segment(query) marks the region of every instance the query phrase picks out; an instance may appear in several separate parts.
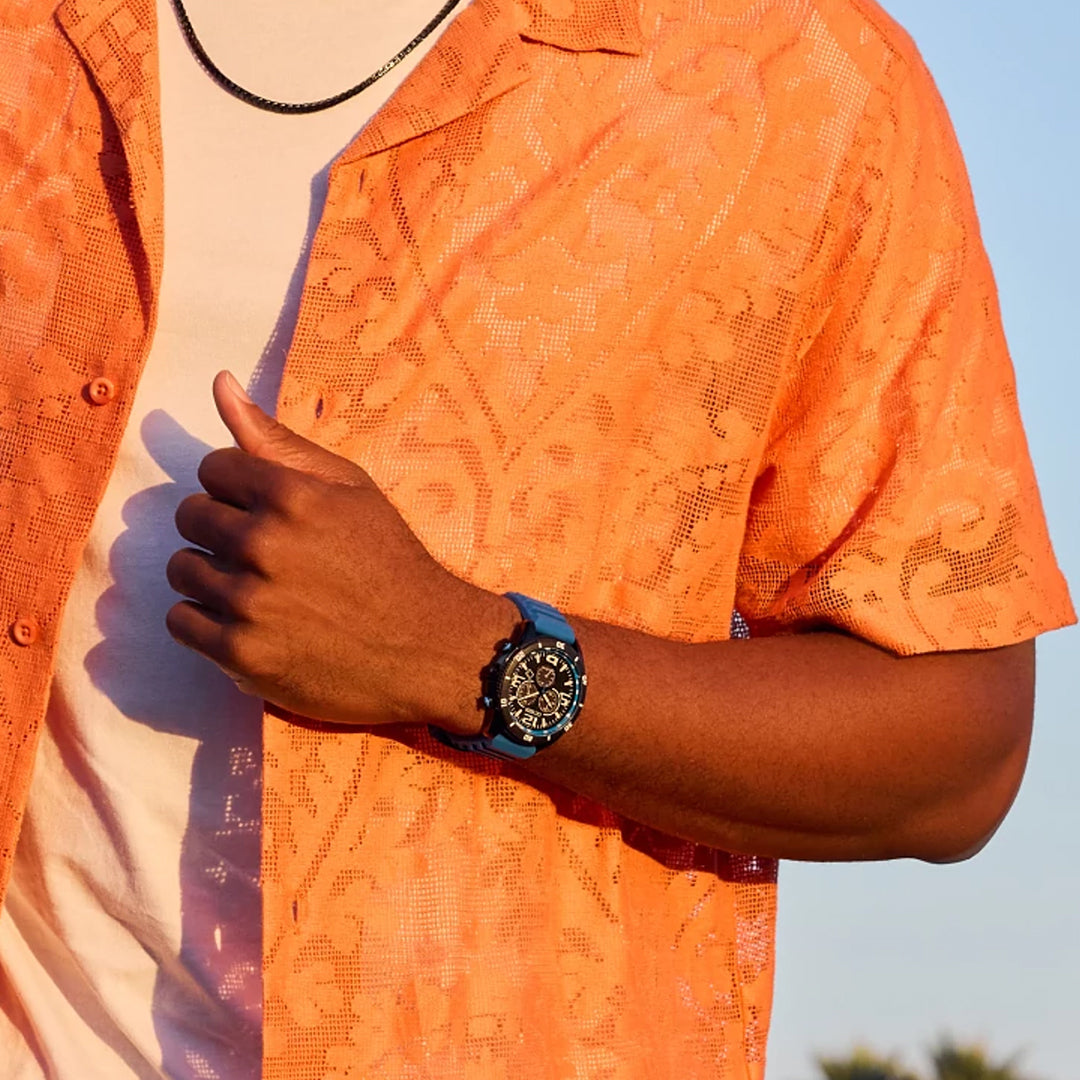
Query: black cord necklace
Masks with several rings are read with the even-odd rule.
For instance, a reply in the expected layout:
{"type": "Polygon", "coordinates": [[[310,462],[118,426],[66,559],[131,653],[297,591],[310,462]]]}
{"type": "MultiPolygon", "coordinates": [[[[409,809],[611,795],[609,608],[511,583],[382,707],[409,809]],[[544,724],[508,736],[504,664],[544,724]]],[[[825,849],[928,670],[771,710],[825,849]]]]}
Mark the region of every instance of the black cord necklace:
{"type": "Polygon", "coordinates": [[[235,97],[253,106],[267,111],[284,114],[307,114],[328,109],[359,94],[393,69],[438,28],[456,6],[460,0],[449,0],[426,26],[403,48],[381,67],[358,84],[338,94],[317,101],[296,103],[282,102],[262,97],[237,84],[220,70],[210,57],[195,33],[182,0],[172,0],[179,24],[188,46],[206,72],[224,89],[235,97]]]}

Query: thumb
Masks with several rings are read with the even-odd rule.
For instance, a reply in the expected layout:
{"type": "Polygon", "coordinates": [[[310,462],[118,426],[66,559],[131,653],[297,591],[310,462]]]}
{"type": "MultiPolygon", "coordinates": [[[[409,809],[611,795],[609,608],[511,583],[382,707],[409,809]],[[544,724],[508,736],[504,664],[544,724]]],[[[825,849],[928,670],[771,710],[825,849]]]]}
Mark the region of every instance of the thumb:
{"type": "Polygon", "coordinates": [[[220,371],[213,381],[213,396],[219,415],[234,438],[238,447],[248,453],[316,476],[329,482],[356,484],[367,476],[352,462],[317,445],[268,415],[250,398],[230,371],[220,371]]]}

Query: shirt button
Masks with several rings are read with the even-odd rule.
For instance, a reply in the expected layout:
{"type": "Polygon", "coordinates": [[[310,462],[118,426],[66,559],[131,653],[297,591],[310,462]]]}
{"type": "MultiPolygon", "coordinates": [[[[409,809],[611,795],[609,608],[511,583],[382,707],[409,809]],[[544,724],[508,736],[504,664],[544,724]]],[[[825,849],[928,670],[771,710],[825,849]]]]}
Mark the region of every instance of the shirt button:
{"type": "Polygon", "coordinates": [[[111,401],[115,395],[115,387],[112,381],[104,377],[98,377],[89,382],[88,392],[91,402],[98,405],[102,405],[111,401]]]}
{"type": "Polygon", "coordinates": [[[39,628],[36,620],[29,616],[18,616],[11,626],[11,634],[14,641],[21,646],[29,646],[37,640],[39,632],[39,628]]]}

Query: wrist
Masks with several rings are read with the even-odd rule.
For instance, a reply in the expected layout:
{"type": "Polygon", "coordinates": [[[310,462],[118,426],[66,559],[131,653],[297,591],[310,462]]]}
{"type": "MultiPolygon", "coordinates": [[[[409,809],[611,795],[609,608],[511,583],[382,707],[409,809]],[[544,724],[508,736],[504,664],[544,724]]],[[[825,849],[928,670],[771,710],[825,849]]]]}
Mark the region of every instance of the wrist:
{"type": "Polygon", "coordinates": [[[441,607],[443,617],[439,621],[439,664],[421,661],[424,671],[428,674],[422,720],[455,735],[469,737],[481,734],[485,712],[479,703],[482,695],[483,669],[489,664],[498,643],[511,637],[522,618],[513,601],[455,578],[456,587],[441,607]]]}

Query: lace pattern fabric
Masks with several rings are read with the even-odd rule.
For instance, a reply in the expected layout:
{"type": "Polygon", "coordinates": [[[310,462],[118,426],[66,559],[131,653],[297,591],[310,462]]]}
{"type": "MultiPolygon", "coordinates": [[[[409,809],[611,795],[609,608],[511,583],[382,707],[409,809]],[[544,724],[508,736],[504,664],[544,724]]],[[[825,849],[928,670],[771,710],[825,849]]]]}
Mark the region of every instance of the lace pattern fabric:
{"type": "MultiPolygon", "coordinates": [[[[734,606],[757,635],[834,625],[901,653],[1004,646],[1074,619],[1047,537],[1016,408],[1013,378],[961,159],[936,92],[910,41],[869,1],[630,0],[476,0],[333,169],[277,409],[284,423],[366,467],[443,565],[486,588],[530,592],[568,611],[687,641],[726,639],[734,606]]],[[[762,1077],[771,984],[775,865],[660,836],[490,762],[463,761],[414,731],[345,731],[269,710],[264,739],[265,1076],[270,1077],[762,1077]]],[[[161,240],[154,137],[153,16],[145,1],[65,0],[55,29],[43,4],[23,3],[0,39],[6,113],[3,261],[11,340],[5,380],[3,507],[14,539],[2,552],[7,606],[37,612],[44,648],[5,647],[2,853],[10,852],[48,674],[48,650],[74,561],[112,458],[145,344],[161,240]],[[76,399],[82,380],[103,372],[118,384],[118,408],[97,411],[76,399]],[[19,109],[33,89],[51,108],[19,109]]]]}

